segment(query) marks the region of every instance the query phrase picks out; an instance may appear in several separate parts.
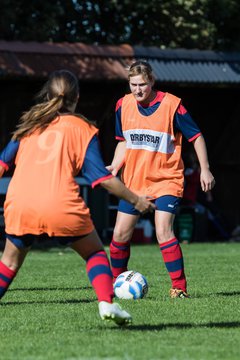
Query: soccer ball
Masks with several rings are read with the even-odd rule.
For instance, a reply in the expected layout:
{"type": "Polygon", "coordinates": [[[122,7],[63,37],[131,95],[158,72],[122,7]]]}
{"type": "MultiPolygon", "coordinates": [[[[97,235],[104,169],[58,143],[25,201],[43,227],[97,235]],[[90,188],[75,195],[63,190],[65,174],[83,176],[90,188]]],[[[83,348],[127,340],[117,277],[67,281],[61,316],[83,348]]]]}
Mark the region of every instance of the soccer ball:
{"type": "Polygon", "coordinates": [[[147,294],[148,290],[148,284],[146,278],[140,273],[136,271],[126,271],[120,274],[117,278],[114,284],[114,292],[116,297],[120,299],[135,299],[133,300],[142,299],[147,294]]]}

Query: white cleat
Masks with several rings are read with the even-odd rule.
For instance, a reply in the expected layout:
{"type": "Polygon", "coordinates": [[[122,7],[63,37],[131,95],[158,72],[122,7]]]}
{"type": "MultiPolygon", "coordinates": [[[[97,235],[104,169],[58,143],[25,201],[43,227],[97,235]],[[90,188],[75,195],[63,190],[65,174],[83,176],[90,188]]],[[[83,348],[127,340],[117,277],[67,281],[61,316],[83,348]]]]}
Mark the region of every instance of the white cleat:
{"type": "Polygon", "coordinates": [[[103,301],[102,300],[99,304],[99,313],[102,320],[110,321],[114,321],[117,325],[127,325],[132,323],[132,319],[131,315],[124,310],[122,310],[118,303],[111,303],[113,304],[103,301]]]}

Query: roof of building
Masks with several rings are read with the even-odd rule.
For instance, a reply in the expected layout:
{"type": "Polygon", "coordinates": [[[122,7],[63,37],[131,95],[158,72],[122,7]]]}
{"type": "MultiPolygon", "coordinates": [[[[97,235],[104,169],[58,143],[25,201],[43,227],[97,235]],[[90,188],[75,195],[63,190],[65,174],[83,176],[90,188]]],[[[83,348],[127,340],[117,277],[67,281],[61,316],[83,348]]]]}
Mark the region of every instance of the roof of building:
{"type": "Polygon", "coordinates": [[[116,46],[104,45],[88,45],[81,43],[47,43],[10,41],[6,41],[0,40],[0,78],[13,77],[19,77],[38,78],[47,77],[49,73],[57,69],[67,68],[72,71],[82,80],[112,80],[121,81],[127,78],[126,66],[136,59],[146,59],[151,65],[157,81],[168,83],[199,84],[240,85],[240,53],[229,53],[210,51],[178,49],[165,50],[154,47],[131,46],[126,44],[116,46]]]}

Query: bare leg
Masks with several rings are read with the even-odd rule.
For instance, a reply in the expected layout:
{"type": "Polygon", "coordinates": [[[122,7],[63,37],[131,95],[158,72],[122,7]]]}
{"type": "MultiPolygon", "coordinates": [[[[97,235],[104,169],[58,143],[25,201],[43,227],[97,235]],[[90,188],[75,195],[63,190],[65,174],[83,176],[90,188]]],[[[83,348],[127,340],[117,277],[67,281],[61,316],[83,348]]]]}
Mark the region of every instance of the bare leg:
{"type": "Polygon", "coordinates": [[[6,239],[6,242],[4,250],[1,258],[1,262],[5,264],[8,268],[14,271],[18,271],[20,268],[27,254],[30,249],[30,247],[26,248],[19,248],[14,245],[9,239],[6,239]]]}
{"type": "Polygon", "coordinates": [[[99,251],[103,251],[104,249],[103,245],[95,229],[93,232],[75,242],[71,245],[71,248],[77,252],[84,260],[86,260],[93,254],[99,251]]]}
{"type": "Polygon", "coordinates": [[[114,228],[113,237],[116,242],[119,242],[124,243],[130,241],[136,224],[139,218],[139,215],[135,215],[119,212],[117,214],[116,223],[114,228]]]}
{"type": "Polygon", "coordinates": [[[173,224],[175,216],[174,214],[168,212],[156,210],[155,213],[155,221],[156,233],[157,239],[159,244],[164,243],[170,240],[175,237],[175,235],[173,229],[173,224]]]}

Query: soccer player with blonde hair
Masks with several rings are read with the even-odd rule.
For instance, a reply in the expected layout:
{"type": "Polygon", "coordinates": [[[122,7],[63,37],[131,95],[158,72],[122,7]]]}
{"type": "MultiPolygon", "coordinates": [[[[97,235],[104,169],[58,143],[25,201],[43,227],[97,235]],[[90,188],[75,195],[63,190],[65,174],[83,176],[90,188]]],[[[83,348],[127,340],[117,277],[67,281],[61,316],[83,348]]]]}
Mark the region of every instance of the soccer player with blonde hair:
{"type": "MultiPolygon", "coordinates": [[[[154,89],[155,80],[150,64],[141,60],[133,63],[128,70],[128,80],[131,93],[126,95],[116,103],[116,138],[119,142],[116,148],[112,164],[107,167],[115,176],[122,168],[122,180],[127,187],[138,194],[144,194],[153,199],[156,206],[155,217],[156,234],[162,256],[171,279],[170,297],[188,298],[186,277],[184,270],[183,256],[179,242],[173,231],[173,223],[176,211],[183,193],[183,164],[181,156],[182,144],[182,136],[192,143],[199,161],[201,170],[201,182],[202,190],[206,192],[213,188],[215,181],[210,171],[205,141],[198,127],[181,103],[181,99],[171,94],[154,89]]],[[[130,242],[134,229],[139,217],[139,212],[123,200],[120,200],[112,241],[110,247],[110,253],[113,276],[115,278],[121,273],[127,270],[128,263],[130,256],[130,242]]]]}

